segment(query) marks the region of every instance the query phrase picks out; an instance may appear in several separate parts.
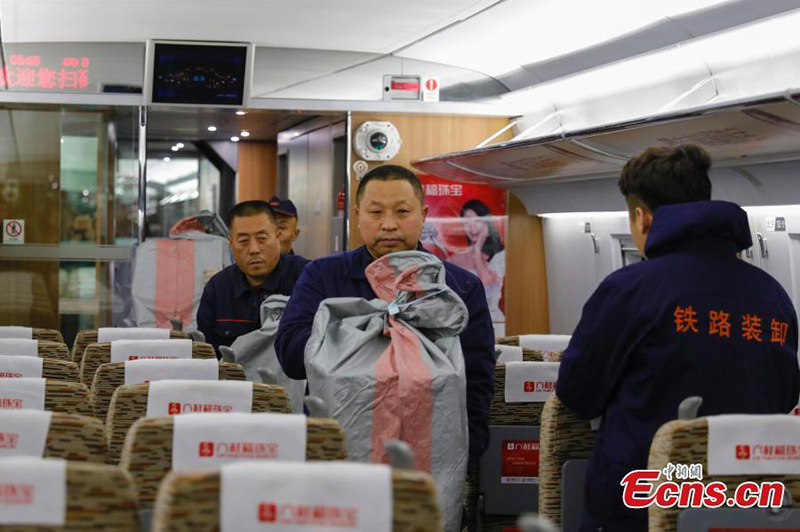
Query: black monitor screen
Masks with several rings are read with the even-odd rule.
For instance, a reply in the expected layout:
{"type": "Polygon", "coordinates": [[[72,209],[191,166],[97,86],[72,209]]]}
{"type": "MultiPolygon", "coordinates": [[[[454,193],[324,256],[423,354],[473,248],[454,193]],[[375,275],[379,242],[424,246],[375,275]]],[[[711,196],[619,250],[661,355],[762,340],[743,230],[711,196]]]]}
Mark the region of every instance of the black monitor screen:
{"type": "Polygon", "coordinates": [[[153,62],[152,103],[223,105],[242,105],[244,101],[247,55],[247,46],[227,46],[155,43],[153,62]]]}

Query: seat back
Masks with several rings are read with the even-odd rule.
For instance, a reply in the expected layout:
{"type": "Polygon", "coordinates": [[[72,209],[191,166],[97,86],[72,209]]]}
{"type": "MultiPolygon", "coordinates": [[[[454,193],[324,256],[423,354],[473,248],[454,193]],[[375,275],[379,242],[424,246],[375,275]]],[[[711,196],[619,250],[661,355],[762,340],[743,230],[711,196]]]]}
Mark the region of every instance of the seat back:
{"type": "Polygon", "coordinates": [[[140,532],[140,527],[133,483],[128,473],[120,468],[102,464],[70,461],[66,463],[65,526],[46,526],[14,525],[0,526],[4,532],[8,532],[83,531],[110,530],[122,532],[140,532]]]}
{"type": "MultiPolygon", "coordinates": [[[[544,404],[519,402],[506,403],[505,399],[506,365],[502,363],[498,363],[495,368],[494,379],[494,389],[490,409],[490,426],[512,427],[516,426],[523,427],[539,426],[541,422],[541,416],[544,404]]],[[[490,447],[480,465],[474,465],[468,473],[467,484],[467,507],[471,523],[476,523],[478,518],[477,514],[479,510],[478,497],[482,491],[480,486],[489,482],[488,471],[483,471],[486,462],[493,462],[489,454],[493,452],[490,442],[490,447]],[[482,484],[481,476],[485,477],[482,484]]],[[[506,515],[497,514],[481,516],[483,523],[490,528],[516,528],[517,515],[506,515]]],[[[541,362],[545,361],[541,352],[533,350],[523,350],[524,362],[541,362]]],[[[516,433],[507,437],[516,440],[520,438],[525,442],[536,436],[528,429],[516,429],[516,433]]],[[[504,484],[504,487],[530,488],[531,484],[504,484]]],[[[525,500],[518,497],[514,497],[518,500],[525,500]]],[[[490,431],[498,430],[491,427],[490,431]]]]}
{"type": "Polygon", "coordinates": [[[47,379],[45,386],[44,410],[87,416],[92,416],[93,414],[89,400],[89,391],[87,386],[75,382],[47,379]]]}
{"type": "MultiPolygon", "coordinates": [[[[37,354],[39,358],[53,359],[68,362],[70,361],[70,355],[66,344],[59,342],[43,340],[36,340],[37,344],[37,354]]],[[[4,354],[19,354],[8,350],[4,349],[4,354]]],[[[4,339],[0,339],[1,342],[4,339]]]]}
{"type": "MultiPolygon", "coordinates": [[[[97,370],[91,383],[90,398],[96,416],[101,419],[106,419],[110,402],[113,395],[117,388],[125,384],[125,362],[104,363],[97,370]]],[[[245,380],[244,372],[240,365],[224,362],[220,362],[219,367],[219,380],[245,380]]],[[[87,357],[90,352],[87,348],[87,357]]]]}
{"type": "Polygon", "coordinates": [[[40,340],[38,342],[38,351],[39,357],[59,360],[68,362],[70,359],[70,353],[65,343],[40,340]]]}
{"type": "Polygon", "coordinates": [[[78,382],[78,366],[74,362],[47,358],[43,358],[42,377],[47,379],[60,380],[72,382],[78,382]]]}
{"type": "MultiPolygon", "coordinates": [[[[709,473],[708,462],[708,438],[709,430],[708,417],[695,419],[671,421],[661,426],[652,440],[648,462],[648,469],[658,469],[663,471],[668,464],[702,464],[702,483],[707,484],[717,481],[724,482],[727,487],[726,498],[733,497],[736,487],[743,482],[751,481],[756,483],[778,481],[783,483],[786,490],[792,497],[794,512],[800,507],[800,475],[760,475],[756,474],[738,475],[714,475],[709,473]]],[[[677,531],[679,514],[684,510],[678,507],[662,508],[654,504],[648,510],[649,531],[658,532],[677,531]]],[[[746,527],[748,528],[772,528],[763,524],[746,527]]],[[[655,484],[659,485],[667,480],[663,474],[655,484]]],[[[722,525],[720,529],[734,527],[722,525]]]]}
{"type": "Polygon", "coordinates": [[[559,361],[569,341],[570,336],[562,335],[521,335],[501,337],[496,339],[496,343],[502,345],[519,346],[523,346],[523,361],[529,361],[525,354],[527,353],[537,353],[530,361],[559,361]]]}
{"type": "Polygon", "coordinates": [[[98,419],[86,416],[53,412],[45,446],[43,457],[48,458],[60,458],[72,461],[84,462],[107,463],[107,448],[103,423],[98,419]]]}
{"type": "MultiPolygon", "coordinates": [[[[80,365],[83,354],[87,346],[92,343],[98,343],[98,329],[79,331],[72,346],[71,360],[80,365]]],[[[188,339],[189,337],[187,332],[170,330],[169,339],[188,339]]]]}
{"type": "MultiPolygon", "coordinates": [[[[219,498],[220,488],[220,475],[218,471],[204,472],[185,472],[173,471],[166,476],[159,490],[154,509],[153,524],[153,532],[210,532],[219,530],[220,510],[219,498]]],[[[435,485],[429,474],[420,471],[394,470],[392,474],[393,504],[392,532],[438,532],[440,528],[440,516],[435,485]]]]}
{"type": "MultiPolygon", "coordinates": [[[[172,468],[173,434],[173,417],[163,418],[142,418],[136,421],[129,431],[124,444],[120,465],[131,473],[137,488],[141,509],[153,506],[160,483],[172,468]]],[[[306,461],[347,460],[347,455],[344,432],[335,420],[324,418],[307,418],[306,461]]]]}
{"type": "Polygon", "coordinates": [[[20,356],[7,356],[3,355],[1,359],[4,365],[3,378],[12,378],[24,375],[28,377],[52,379],[73,382],[77,382],[78,378],[78,367],[74,362],[48,358],[20,356]],[[41,375],[38,374],[38,368],[36,375],[32,375],[25,370],[21,370],[18,374],[18,363],[24,362],[27,369],[29,363],[34,363],[38,364],[37,358],[41,358],[41,375]],[[4,364],[10,364],[8,367],[4,364]]]}
{"type": "MultiPolygon", "coordinates": [[[[103,343],[92,343],[87,345],[80,363],[80,382],[90,385],[99,366],[111,361],[111,342],[105,342],[103,343]]],[[[192,358],[201,359],[208,359],[215,358],[216,356],[213,346],[203,342],[192,342],[192,358]]]]}
{"type": "MultiPolygon", "coordinates": [[[[138,419],[146,417],[150,383],[133,385],[125,385],[119,386],[113,395],[110,403],[106,420],[106,432],[109,448],[110,461],[115,464],[119,462],[124,442],[128,431],[138,419]]],[[[253,383],[252,412],[292,413],[287,393],[282,387],[257,383],[253,383]]]]}
{"type": "Polygon", "coordinates": [[[29,456],[37,458],[58,458],[71,461],[105,463],[107,459],[107,450],[104,426],[99,420],[91,417],[59,412],[49,412],[49,416],[45,417],[42,411],[22,409],[24,410],[0,410],[0,431],[4,452],[9,452],[14,456],[29,456]],[[39,436],[43,437],[43,448],[32,441],[40,442],[39,436]],[[39,432],[46,429],[46,433],[39,432]]]}
{"type": "Polygon", "coordinates": [[[596,436],[589,421],[581,418],[568,409],[554,394],[545,403],[541,417],[540,452],[539,514],[558,525],[562,524],[562,502],[563,482],[562,473],[564,464],[571,460],[583,460],[589,458],[596,436]]]}
{"type": "Polygon", "coordinates": [[[64,339],[61,332],[57,330],[53,329],[37,328],[32,328],[32,339],[42,341],[54,342],[64,344],[64,339]]]}
{"type": "MultiPolygon", "coordinates": [[[[495,366],[494,381],[494,387],[490,410],[490,425],[539,425],[542,411],[544,403],[505,403],[505,390],[506,368],[505,364],[500,363],[495,366]]],[[[539,359],[530,362],[540,362],[543,360],[539,359]]]]}

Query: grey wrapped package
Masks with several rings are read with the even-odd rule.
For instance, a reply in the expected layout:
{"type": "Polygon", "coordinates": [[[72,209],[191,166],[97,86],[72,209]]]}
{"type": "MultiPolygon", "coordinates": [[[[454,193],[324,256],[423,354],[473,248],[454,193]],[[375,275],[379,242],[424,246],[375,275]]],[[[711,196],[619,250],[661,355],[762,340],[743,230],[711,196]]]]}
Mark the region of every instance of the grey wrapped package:
{"type": "Polygon", "coordinates": [[[468,312],[464,303],[445,283],[445,266],[433,255],[415,251],[389,254],[373,262],[366,270],[366,276],[378,298],[370,301],[359,298],[334,298],[325,300],[320,304],[305,352],[305,361],[310,393],[323,399],[345,431],[350,459],[358,461],[388,462],[383,444],[386,440],[399,439],[408,442],[414,451],[416,469],[430,472],[436,482],[446,531],[458,531],[468,456],[468,433],[465,366],[458,334],[467,326],[468,312]]]}
{"type": "Polygon", "coordinates": [[[285,388],[289,397],[293,413],[303,413],[303,406],[306,384],[305,380],[300,381],[291,379],[284,373],[277,358],[275,350],[275,339],[282,314],[290,297],[279,295],[273,295],[266,298],[262,303],[260,311],[261,327],[257,330],[237,338],[231,345],[235,362],[242,365],[247,379],[256,382],[262,382],[258,373],[259,368],[265,368],[269,370],[276,376],[277,384],[285,388]]]}

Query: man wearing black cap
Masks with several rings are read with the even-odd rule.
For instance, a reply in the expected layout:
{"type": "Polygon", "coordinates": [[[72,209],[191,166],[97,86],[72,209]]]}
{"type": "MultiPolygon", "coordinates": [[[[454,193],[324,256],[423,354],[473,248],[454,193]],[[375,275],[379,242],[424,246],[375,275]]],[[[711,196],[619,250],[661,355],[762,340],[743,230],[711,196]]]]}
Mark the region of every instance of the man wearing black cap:
{"type": "Polygon", "coordinates": [[[297,211],[294,203],[290,200],[281,200],[278,196],[273,196],[269,201],[277,221],[278,233],[278,238],[282,254],[295,255],[292,246],[294,241],[298,238],[300,231],[297,225],[298,221],[297,211]]]}

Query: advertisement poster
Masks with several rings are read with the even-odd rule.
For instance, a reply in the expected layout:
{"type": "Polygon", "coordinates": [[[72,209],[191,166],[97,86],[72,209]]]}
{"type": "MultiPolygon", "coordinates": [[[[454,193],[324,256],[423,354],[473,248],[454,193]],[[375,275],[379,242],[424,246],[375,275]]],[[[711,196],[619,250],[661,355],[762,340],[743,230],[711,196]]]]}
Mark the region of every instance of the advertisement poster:
{"type": "Polygon", "coordinates": [[[496,336],[503,336],[505,332],[504,292],[506,231],[507,221],[505,191],[485,185],[459,183],[425,175],[419,175],[429,209],[421,241],[426,250],[477,275],[484,285],[496,336]]]}
{"type": "Polygon", "coordinates": [[[513,440],[513,441],[502,441],[501,466],[501,483],[531,484],[539,482],[540,441],[533,441],[513,440]]]}

